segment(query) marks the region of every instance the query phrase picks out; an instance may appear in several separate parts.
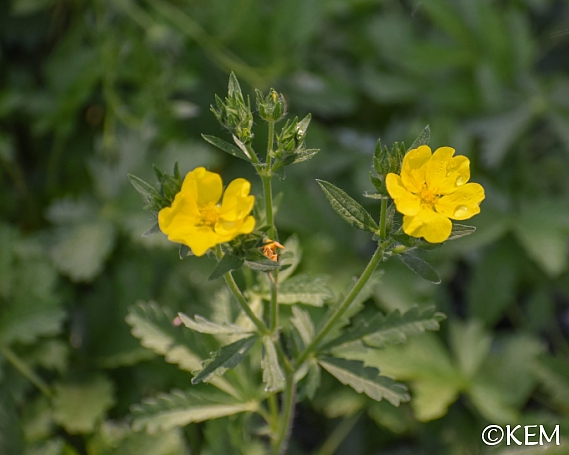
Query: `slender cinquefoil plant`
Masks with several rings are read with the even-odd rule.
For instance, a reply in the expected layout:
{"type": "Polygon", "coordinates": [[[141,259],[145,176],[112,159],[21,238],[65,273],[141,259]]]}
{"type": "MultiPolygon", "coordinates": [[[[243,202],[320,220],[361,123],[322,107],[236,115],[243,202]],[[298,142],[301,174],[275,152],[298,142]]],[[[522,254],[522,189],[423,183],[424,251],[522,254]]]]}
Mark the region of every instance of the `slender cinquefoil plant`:
{"type": "Polygon", "coordinates": [[[228,289],[214,296],[209,320],[202,315],[171,314],[154,303],[142,303],[132,308],[127,320],[143,345],[154,350],[192,374],[191,387],[150,398],[132,408],[133,426],[150,432],[237,414],[240,427],[248,434],[258,434],[258,439],[243,438],[243,453],[254,453],[251,444],[260,453],[284,454],[290,437],[295,407],[299,400],[315,395],[322,368],[346,385],[376,400],[386,399],[395,406],[409,399],[407,388],[348,354],[406,341],[407,335],[438,329],[443,316],[432,308],[380,314],[366,320],[355,317],[363,307],[366,286],[380,262],[395,257],[430,282],[439,283],[438,275],[427,262],[414,255],[413,251],[471,234],[474,228],[451,222],[467,219],[477,214],[485,192],[479,184],[470,183],[469,161],[449,147],[440,147],[433,154],[427,144],[430,135],[427,127],[409,149],[397,142],[391,149],[377,143],[370,178],[377,192],[365,196],[378,200],[380,217],[377,221],[357,201],[331,183],[317,180],[334,210],[353,227],[367,231],[377,244],[376,251],[354,285],[346,293],[341,301],[335,301],[323,278],[293,274],[300,260],[300,247],[295,236],[282,240],[274,221],[272,178],[286,166],[308,160],[319,151],[307,148],[305,139],[311,118],[287,120],[277,133],[274,126],[287,114],[284,96],[272,90],[265,96],[257,91],[256,111],[269,127],[266,155],[261,159],[252,146],[253,115],[249,100],[244,98],[235,75],[231,74],[226,100],[217,97],[212,112],[232,137],[233,143],[211,136],[203,136],[210,144],[252,164],[263,184],[263,195],[257,198],[250,194],[251,183],[240,177],[223,189],[221,176],[202,167],[189,171],[183,180],[177,167],[172,176],[157,170],[159,189],[131,175],[131,181],[156,216],[158,225],[149,232],[161,231],[180,246],[180,256],[213,254],[218,262],[209,279],[223,278],[228,289]],[[243,269],[246,288],[240,288],[233,275],[243,269]],[[252,215],[255,201],[263,200],[259,218],[252,215]],[[308,305],[329,308],[323,313],[306,311],[308,305]],[[292,306],[292,311],[281,311],[283,306],[292,306]],[[156,327],[164,331],[158,337],[156,327]],[[232,304],[239,308],[232,313],[232,304]]]}

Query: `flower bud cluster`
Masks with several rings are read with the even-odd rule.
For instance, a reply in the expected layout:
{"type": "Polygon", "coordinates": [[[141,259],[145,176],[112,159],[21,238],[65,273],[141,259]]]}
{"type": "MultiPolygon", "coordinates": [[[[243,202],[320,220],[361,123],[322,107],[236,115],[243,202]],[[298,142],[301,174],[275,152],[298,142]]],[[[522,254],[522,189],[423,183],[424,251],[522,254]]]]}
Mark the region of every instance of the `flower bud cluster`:
{"type": "Polygon", "coordinates": [[[211,110],[219,122],[242,142],[245,144],[250,144],[253,138],[252,128],[253,124],[253,116],[251,111],[249,98],[246,104],[239,84],[234,73],[231,73],[228,88],[228,95],[224,102],[219,96],[215,95],[215,107],[211,105],[211,110]]]}
{"type": "Polygon", "coordinates": [[[276,149],[274,153],[274,158],[276,159],[277,167],[284,166],[305,161],[314,155],[320,150],[314,149],[307,149],[305,141],[306,132],[311,120],[311,115],[309,114],[300,121],[295,116],[294,120],[287,120],[280,133],[276,133],[276,149]]]}
{"type": "Polygon", "coordinates": [[[287,105],[284,96],[273,89],[271,89],[266,97],[263,96],[262,92],[256,89],[256,101],[258,113],[261,118],[268,122],[277,122],[286,116],[287,110],[287,105]]]}
{"type": "Polygon", "coordinates": [[[381,196],[388,196],[385,180],[388,173],[399,173],[401,168],[401,164],[406,151],[404,144],[394,143],[391,149],[384,145],[383,147],[379,139],[375,148],[373,162],[373,169],[370,173],[370,178],[373,184],[381,196]]]}
{"type": "Polygon", "coordinates": [[[176,195],[180,192],[182,185],[182,179],[177,162],[173,171],[173,175],[167,174],[154,166],[154,171],[159,183],[158,189],[135,176],[129,174],[129,179],[135,188],[142,196],[146,204],[144,208],[156,214],[165,207],[171,206],[176,195]]]}

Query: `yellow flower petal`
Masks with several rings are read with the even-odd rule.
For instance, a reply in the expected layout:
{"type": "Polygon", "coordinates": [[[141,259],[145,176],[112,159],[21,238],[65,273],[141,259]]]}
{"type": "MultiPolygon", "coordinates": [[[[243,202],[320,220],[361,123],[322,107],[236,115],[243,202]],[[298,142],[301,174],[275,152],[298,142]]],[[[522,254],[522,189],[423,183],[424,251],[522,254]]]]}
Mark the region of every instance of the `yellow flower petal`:
{"type": "Polygon", "coordinates": [[[441,147],[434,152],[427,166],[425,175],[427,186],[433,193],[438,195],[449,194],[455,191],[469,180],[470,176],[469,165],[470,163],[467,157],[461,156],[452,158],[455,151],[452,147],[441,147]]]}
{"type": "Polygon", "coordinates": [[[447,217],[428,209],[423,209],[415,216],[404,216],[403,221],[403,229],[406,234],[415,237],[422,237],[427,241],[431,243],[440,243],[445,241],[450,235],[452,228],[452,223],[447,217]]]}
{"type": "Polygon", "coordinates": [[[232,181],[228,186],[224,192],[220,215],[224,220],[231,221],[241,219],[245,216],[252,210],[255,200],[254,196],[249,195],[251,185],[246,179],[239,178],[232,181]]]}
{"type": "Polygon", "coordinates": [[[198,208],[195,200],[185,194],[184,194],[183,190],[176,195],[171,207],[166,207],[161,210],[158,215],[158,220],[159,226],[162,232],[169,235],[175,225],[193,225],[193,221],[199,214],[198,208]]]}
{"type": "Polygon", "coordinates": [[[401,176],[404,187],[411,192],[416,194],[420,192],[425,182],[426,165],[431,157],[431,150],[427,145],[423,145],[418,148],[411,150],[404,156],[401,172],[401,176]]]}
{"type": "Polygon", "coordinates": [[[198,206],[204,206],[210,204],[215,204],[220,200],[223,189],[222,180],[219,174],[207,171],[204,167],[199,167],[188,173],[182,186],[182,192],[186,192],[190,195],[194,197],[198,206]]]}
{"type": "Polygon", "coordinates": [[[207,252],[211,248],[218,244],[223,242],[219,235],[212,230],[207,228],[204,228],[199,230],[196,234],[186,239],[187,243],[185,242],[191,249],[194,255],[201,256],[207,252]]]}
{"type": "Polygon", "coordinates": [[[405,215],[415,215],[421,210],[420,198],[409,191],[404,187],[401,177],[393,173],[389,173],[386,178],[386,186],[389,193],[393,199],[399,212],[405,215]]]}
{"type": "Polygon", "coordinates": [[[466,220],[479,213],[480,211],[479,205],[485,197],[484,189],[479,183],[468,183],[450,194],[443,196],[436,202],[435,207],[437,212],[449,218],[457,220],[466,220]]]}

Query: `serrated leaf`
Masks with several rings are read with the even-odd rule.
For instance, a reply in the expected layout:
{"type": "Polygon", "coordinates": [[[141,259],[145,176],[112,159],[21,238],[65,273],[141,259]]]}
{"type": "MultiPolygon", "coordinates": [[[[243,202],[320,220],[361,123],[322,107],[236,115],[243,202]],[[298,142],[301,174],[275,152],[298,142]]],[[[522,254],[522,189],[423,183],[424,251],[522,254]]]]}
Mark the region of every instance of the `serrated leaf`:
{"type": "Polygon", "coordinates": [[[312,158],[318,153],[321,151],[318,149],[304,149],[294,154],[294,161],[290,164],[295,164],[299,163],[304,162],[312,158]]]}
{"type": "Polygon", "coordinates": [[[138,177],[128,173],[129,180],[133,186],[142,197],[146,205],[147,204],[151,204],[155,198],[160,197],[159,191],[151,185],[146,182],[138,177]]]}
{"type": "Polygon", "coordinates": [[[328,182],[321,180],[316,180],[332,207],[348,224],[361,230],[375,233],[380,229],[371,216],[360,204],[339,188],[328,182]]]}
{"type": "Polygon", "coordinates": [[[195,315],[193,319],[183,313],[178,313],[178,315],[185,326],[197,332],[215,335],[220,334],[228,335],[243,334],[247,334],[252,333],[247,330],[234,324],[226,323],[219,324],[211,321],[199,315],[195,315]]]}
{"type": "Polygon", "coordinates": [[[50,251],[54,263],[61,272],[77,282],[90,282],[102,271],[104,262],[110,253],[114,245],[116,235],[114,226],[108,222],[99,220],[91,222],[60,228],[56,231],[55,241],[50,251]]]}
{"type": "Polygon", "coordinates": [[[192,384],[197,384],[201,382],[208,382],[214,376],[219,375],[223,375],[226,370],[233,368],[239,364],[245,357],[247,353],[258,339],[258,335],[253,336],[239,340],[223,347],[211,355],[214,357],[203,362],[203,368],[192,380],[192,384]]]}
{"type": "Polygon", "coordinates": [[[434,284],[440,284],[441,280],[436,271],[425,261],[419,257],[404,253],[404,254],[395,256],[399,259],[411,270],[424,279],[433,283],[434,284]]]}
{"type": "Polygon", "coordinates": [[[269,259],[263,259],[259,260],[245,260],[244,264],[253,270],[265,272],[273,271],[281,267],[281,263],[273,261],[269,259]]]}
{"type": "Polygon", "coordinates": [[[225,152],[229,154],[249,162],[250,160],[248,156],[239,148],[221,139],[214,136],[202,134],[203,139],[212,145],[225,152]]]}
{"type": "MultiPolygon", "coordinates": [[[[160,355],[164,356],[166,361],[177,365],[180,369],[191,372],[201,369],[201,359],[190,347],[184,335],[185,329],[173,325],[173,317],[167,308],[161,308],[154,302],[138,302],[137,305],[131,307],[125,321],[131,326],[131,332],[135,337],[139,338],[142,345],[160,355]]],[[[209,382],[222,390],[234,396],[238,395],[233,386],[223,378],[217,377],[209,382]]]]}
{"type": "Polygon", "coordinates": [[[184,426],[190,423],[195,423],[248,411],[254,411],[258,405],[255,401],[243,402],[239,401],[226,394],[192,390],[184,391],[175,390],[168,394],[160,394],[155,398],[144,400],[141,404],[135,405],[131,408],[133,419],[133,427],[136,432],[144,429],[151,434],[168,431],[176,427],[184,426]]]}
{"type": "Polygon", "coordinates": [[[293,325],[297,330],[305,346],[307,346],[312,340],[314,336],[314,325],[312,321],[308,312],[297,307],[298,306],[293,306],[292,310],[293,316],[290,320],[293,325]]]}
{"type": "Polygon", "coordinates": [[[415,149],[422,145],[428,145],[430,138],[430,129],[428,124],[421,133],[407,150],[407,151],[415,149]]]}
{"type": "Polygon", "coordinates": [[[264,336],[263,339],[264,352],[261,364],[263,371],[263,381],[265,384],[265,391],[274,392],[281,390],[284,386],[285,378],[279,363],[277,352],[273,342],[269,336],[264,336]]]}
{"type": "Polygon", "coordinates": [[[277,300],[279,304],[288,304],[301,303],[313,306],[322,306],[326,300],[330,299],[334,296],[328,285],[329,277],[325,276],[311,277],[304,275],[297,275],[289,279],[280,285],[277,300]]]}
{"type": "Polygon", "coordinates": [[[379,401],[384,398],[397,407],[402,402],[409,401],[410,397],[405,386],[396,382],[392,379],[385,376],[381,376],[376,368],[365,367],[363,362],[329,357],[325,357],[318,360],[320,365],[343,384],[351,387],[359,393],[364,393],[374,400],[379,401]]]}
{"type": "Polygon", "coordinates": [[[138,302],[138,304],[130,308],[125,321],[132,327],[131,332],[135,337],[139,338],[142,345],[158,354],[165,356],[166,361],[178,364],[180,368],[190,372],[200,368],[201,362],[199,356],[192,351],[185,345],[184,340],[180,338],[180,331],[172,324],[173,318],[168,309],[159,307],[155,302],[138,302]]]}
{"type": "Polygon", "coordinates": [[[210,275],[208,279],[213,280],[218,278],[222,276],[226,273],[235,270],[239,269],[243,264],[244,260],[233,255],[228,253],[225,253],[221,260],[218,263],[210,275]]]}
{"type": "Polygon", "coordinates": [[[71,434],[84,433],[89,433],[93,431],[98,422],[102,420],[107,410],[111,408],[114,404],[114,390],[112,382],[103,376],[98,375],[90,377],[87,381],[78,382],[58,383],[54,386],[53,405],[54,410],[53,412],[54,420],[60,424],[71,434]]]}
{"type": "Polygon", "coordinates": [[[441,313],[436,312],[434,306],[421,310],[417,307],[414,307],[402,314],[397,309],[385,316],[379,313],[367,322],[364,318],[358,322],[353,329],[346,331],[338,338],[328,343],[326,347],[331,347],[340,345],[358,340],[362,340],[366,346],[378,348],[382,348],[390,344],[397,344],[405,342],[408,336],[420,334],[426,331],[434,331],[440,328],[439,322],[445,319],[445,316],[441,313]]]}
{"type": "Polygon", "coordinates": [[[446,241],[456,240],[457,239],[470,235],[476,231],[476,227],[472,226],[463,225],[455,223],[453,223],[451,233],[449,237],[446,241]]]}

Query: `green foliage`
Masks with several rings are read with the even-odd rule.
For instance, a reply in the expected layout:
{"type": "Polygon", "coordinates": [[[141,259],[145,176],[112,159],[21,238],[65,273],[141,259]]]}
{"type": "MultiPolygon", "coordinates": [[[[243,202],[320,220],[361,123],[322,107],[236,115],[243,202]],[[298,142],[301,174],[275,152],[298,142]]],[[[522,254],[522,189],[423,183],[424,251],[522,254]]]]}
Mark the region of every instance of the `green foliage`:
{"type": "Polygon", "coordinates": [[[393,379],[379,375],[379,371],[376,368],[364,367],[363,362],[327,357],[319,359],[319,364],[327,371],[342,383],[350,386],[359,393],[364,393],[372,399],[379,401],[384,398],[394,405],[398,407],[401,401],[408,401],[410,398],[404,385],[396,383],[393,379]]]}
{"type": "Polygon", "coordinates": [[[219,392],[203,391],[198,392],[191,389],[186,391],[175,390],[168,394],[160,394],[155,398],[146,400],[142,403],[132,407],[133,420],[133,428],[137,431],[145,429],[151,434],[168,431],[174,428],[186,425],[193,422],[202,422],[207,420],[226,416],[248,411],[254,411],[258,404],[254,402],[241,402],[230,396],[219,392]]]}
{"type": "Polygon", "coordinates": [[[349,224],[355,228],[374,233],[378,231],[379,227],[370,214],[356,201],[346,193],[329,182],[318,180],[318,183],[325,194],[333,209],[349,224]]]}
{"type": "Polygon", "coordinates": [[[85,380],[74,381],[63,383],[58,383],[54,385],[53,408],[53,415],[54,421],[61,425],[69,434],[84,433],[92,433],[105,416],[106,411],[115,404],[113,385],[110,380],[102,376],[92,376],[85,380]]]}
{"type": "MultiPolygon", "coordinates": [[[[568,302],[569,86],[564,2],[537,0],[495,2],[434,0],[427,2],[290,0],[231,2],[164,1],[66,2],[59,0],[16,0],[0,4],[0,430],[1,455],[187,455],[267,454],[271,434],[290,431],[271,422],[269,397],[284,394],[291,365],[295,371],[297,407],[286,453],[298,455],[310,452],[364,455],[374,452],[464,454],[481,451],[480,432],[487,424],[561,424],[563,441],[569,408],[566,307],[568,302]],[[230,270],[254,314],[271,328],[271,273],[277,285],[278,330],[269,337],[251,322],[234,297],[218,290],[223,280],[207,281],[216,269],[213,258],[188,258],[188,248],[180,246],[181,263],[157,226],[155,213],[172,202],[185,172],[197,166],[251,180],[260,230],[250,256],[228,247],[221,275],[230,270]],[[386,231],[381,234],[378,219],[386,172],[396,172],[407,143],[415,147],[429,140],[434,148],[448,144],[470,159],[472,180],[482,182],[487,196],[470,227],[454,223],[450,238],[440,248],[400,233],[401,218],[388,203],[386,231]],[[393,239],[378,269],[302,365],[294,363],[338,309],[383,233],[393,239]],[[192,374],[213,353],[249,337],[261,338],[237,367],[185,392],[158,393],[187,388],[192,374]],[[272,188],[284,196],[274,211],[274,236],[262,211],[265,197],[255,174],[282,177],[272,188]],[[397,408],[367,396],[406,392],[380,378],[390,377],[409,386],[411,402],[397,408]],[[258,248],[267,236],[284,244],[276,263],[264,257],[258,248]],[[290,115],[275,126],[272,151],[262,126],[290,115]],[[152,185],[152,166],[169,170],[179,161],[173,175],[157,172],[158,185],[152,185]],[[392,257],[406,260],[419,275],[443,283],[436,288],[392,257]],[[314,182],[316,177],[337,214],[331,212],[314,182]],[[127,176],[152,213],[144,212],[127,176]],[[220,95],[232,70],[227,96],[220,95]],[[353,195],[369,196],[362,206],[353,195]],[[340,376],[336,381],[319,361],[340,376]]],[[[567,448],[549,446],[542,453],[563,453],[567,448]]],[[[284,400],[276,400],[276,412],[284,409],[284,400]]]]}

